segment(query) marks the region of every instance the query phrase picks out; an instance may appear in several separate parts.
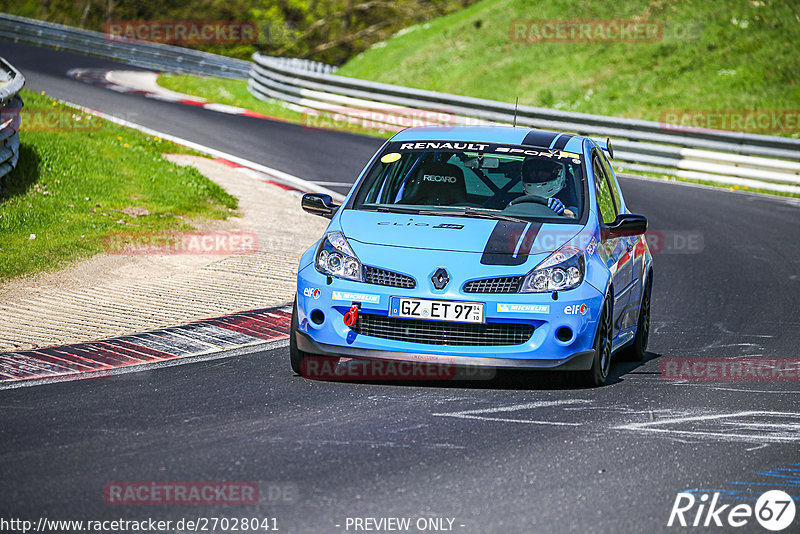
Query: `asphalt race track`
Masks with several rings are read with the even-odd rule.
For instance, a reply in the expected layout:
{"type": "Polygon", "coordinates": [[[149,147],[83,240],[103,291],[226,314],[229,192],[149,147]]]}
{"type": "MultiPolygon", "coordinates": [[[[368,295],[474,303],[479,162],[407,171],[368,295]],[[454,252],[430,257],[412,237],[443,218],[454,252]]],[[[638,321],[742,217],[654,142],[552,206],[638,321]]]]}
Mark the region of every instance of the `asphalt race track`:
{"type": "MultiPolygon", "coordinates": [[[[17,67],[26,78],[26,89],[45,92],[49,96],[101,111],[160,132],[176,136],[302,177],[309,181],[352,182],[365,164],[366,160],[382,143],[381,139],[343,133],[326,131],[284,122],[266,122],[258,118],[231,115],[157,100],[138,95],[124,95],[70,78],[65,74],[72,68],[82,68],[128,70],[142,70],[137,68],[103,59],[13,43],[0,40],[0,54],[17,67]]],[[[343,193],[349,191],[349,186],[331,187],[343,193]]]]}
{"type": "MultiPolygon", "coordinates": [[[[286,346],[259,353],[91,380],[81,380],[3,391],[0,397],[0,514],[5,517],[94,520],[124,518],[271,517],[282,532],[346,533],[347,518],[449,518],[454,532],[668,532],[667,522],[678,491],[721,492],[724,503],[751,503],[767,489],[782,489],[798,499],[800,489],[800,391],[798,379],[725,382],[670,382],[659,375],[664,362],[677,358],[796,358],[800,331],[800,204],[792,201],[624,177],[622,185],[631,208],[648,216],[651,228],[664,237],[656,253],[650,352],[644,365],[615,363],[609,385],[599,389],[576,389],[549,375],[501,375],[490,381],[430,383],[351,383],[308,381],[291,373],[286,346]],[[106,504],[103,487],[113,481],[245,481],[292,489],[292,499],[264,499],[248,506],[130,506],[106,504]]],[[[69,68],[123,68],[110,61],[0,42],[0,53],[26,75],[28,89],[122,116],[150,128],[183,137],[312,180],[350,183],[381,140],[220,113],[118,93],[71,80],[64,75],[69,68]]],[[[745,531],[762,529],[752,518],[745,531]]]]}

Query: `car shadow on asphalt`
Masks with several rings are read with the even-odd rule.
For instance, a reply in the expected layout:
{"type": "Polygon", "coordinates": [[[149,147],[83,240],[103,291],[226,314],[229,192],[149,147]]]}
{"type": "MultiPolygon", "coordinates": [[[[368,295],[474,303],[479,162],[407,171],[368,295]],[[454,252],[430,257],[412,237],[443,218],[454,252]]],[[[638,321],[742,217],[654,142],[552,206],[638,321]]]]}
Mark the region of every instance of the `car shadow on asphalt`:
{"type": "MultiPolygon", "coordinates": [[[[335,379],[321,379],[328,382],[343,382],[351,384],[389,385],[397,387],[406,387],[511,390],[565,390],[594,389],[582,382],[578,373],[562,371],[545,371],[480,369],[445,366],[446,371],[436,376],[448,376],[444,379],[430,379],[406,380],[393,376],[384,376],[378,379],[348,379],[343,376],[335,379]]],[[[647,352],[641,362],[627,362],[612,360],[612,366],[604,388],[624,382],[626,375],[658,375],[659,371],[644,371],[640,369],[650,361],[661,357],[659,353],[647,352]]]]}

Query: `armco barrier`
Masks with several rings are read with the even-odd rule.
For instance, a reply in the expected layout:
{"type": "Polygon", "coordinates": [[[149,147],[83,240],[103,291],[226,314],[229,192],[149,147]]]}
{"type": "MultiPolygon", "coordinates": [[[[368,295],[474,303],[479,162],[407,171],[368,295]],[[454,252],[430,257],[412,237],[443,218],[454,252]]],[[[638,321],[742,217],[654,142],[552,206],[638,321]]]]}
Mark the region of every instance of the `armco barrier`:
{"type": "MultiPolygon", "coordinates": [[[[611,137],[619,167],[626,169],[667,174],[689,178],[754,187],[770,190],[800,193],[800,140],[786,137],[711,130],[677,131],[662,123],[571,112],[526,106],[518,106],[515,123],[522,126],[571,132],[602,138],[611,137]]],[[[295,106],[350,117],[357,123],[369,112],[369,122],[381,122],[373,117],[383,117],[387,129],[398,129],[391,117],[395,115],[406,117],[435,116],[437,111],[446,124],[473,124],[490,123],[511,124],[514,119],[515,104],[422,90],[338,76],[327,70],[303,68],[281,59],[255,54],[249,80],[249,89],[257,98],[281,100],[295,106]]]]}
{"type": "MultiPolygon", "coordinates": [[[[168,72],[196,74],[236,79],[247,79],[251,66],[251,62],[177,46],[141,41],[116,40],[104,33],[87,30],[0,13],[0,39],[103,57],[140,67],[168,72]]],[[[280,64],[288,66],[295,70],[324,73],[329,73],[336,69],[328,65],[307,60],[287,58],[273,58],[280,64]]]]}
{"type": "Polygon", "coordinates": [[[0,39],[109,58],[136,66],[170,72],[208,75],[245,80],[250,67],[250,62],[175,46],[144,42],[131,42],[111,39],[104,33],[86,30],[0,13],[0,39]]]}

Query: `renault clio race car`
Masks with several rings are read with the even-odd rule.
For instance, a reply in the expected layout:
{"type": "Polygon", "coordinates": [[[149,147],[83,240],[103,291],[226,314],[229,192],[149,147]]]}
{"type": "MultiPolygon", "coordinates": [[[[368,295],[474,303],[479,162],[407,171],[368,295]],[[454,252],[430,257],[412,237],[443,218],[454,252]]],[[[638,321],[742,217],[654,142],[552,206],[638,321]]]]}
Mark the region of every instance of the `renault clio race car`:
{"type": "Polygon", "coordinates": [[[514,127],[485,126],[477,127],[423,127],[407,129],[390,138],[372,158],[341,205],[336,205],[328,195],[308,193],[301,200],[304,210],[332,219],[323,237],[301,256],[290,337],[291,369],[302,375],[306,358],[318,357],[413,362],[439,362],[453,365],[574,371],[587,385],[604,385],[614,354],[620,352],[629,359],[642,360],[648,340],[653,261],[645,239],[646,217],[630,213],[605,152],[613,156],[610,145],[581,136],[514,127]]]}

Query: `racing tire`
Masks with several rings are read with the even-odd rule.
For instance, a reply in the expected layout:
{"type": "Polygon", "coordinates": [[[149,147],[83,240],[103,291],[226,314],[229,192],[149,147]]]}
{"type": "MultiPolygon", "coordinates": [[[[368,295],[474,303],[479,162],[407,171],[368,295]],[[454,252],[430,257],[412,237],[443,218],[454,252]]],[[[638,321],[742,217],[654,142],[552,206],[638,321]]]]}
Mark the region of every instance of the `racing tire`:
{"type": "Polygon", "coordinates": [[[305,352],[298,349],[296,337],[298,330],[297,307],[297,299],[296,297],[293,306],[290,330],[290,340],[289,347],[291,368],[297,375],[301,375],[302,365],[303,359],[309,355],[305,352]]]}
{"type": "Polygon", "coordinates": [[[599,387],[604,385],[606,381],[611,367],[612,351],[612,336],[613,336],[611,295],[609,293],[604,300],[603,310],[598,321],[597,331],[595,335],[594,348],[595,354],[591,368],[586,371],[579,372],[579,384],[590,387],[599,387]]]}
{"type": "Polygon", "coordinates": [[[309,376],[307,369],[309,358],[314,358],[320,362],[324,360],[330,362],[335,365],[339,361],[339,357],[329,356],[323,356],[303,351],[297,347],[297,335],[299,328],[299,323],[297,317],[297,299],[296,297],[293,307],[290,331],[290,340],[289,347],[291,368],[296,374],[305,378],[321,378],[321,376],[309,376]]]}
{"type": "Polygon", "coordinates": [[[621,361],[638,362],[643,361],[645,355],[649,337],[650,321],[650,313],[651,291],[652,285],[650,276],[648,276],[642,297],[635,338],[631,344],[620,352],[621,361]]]}

